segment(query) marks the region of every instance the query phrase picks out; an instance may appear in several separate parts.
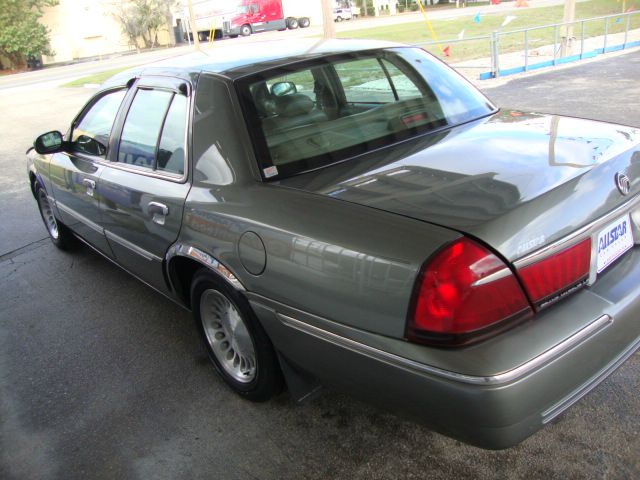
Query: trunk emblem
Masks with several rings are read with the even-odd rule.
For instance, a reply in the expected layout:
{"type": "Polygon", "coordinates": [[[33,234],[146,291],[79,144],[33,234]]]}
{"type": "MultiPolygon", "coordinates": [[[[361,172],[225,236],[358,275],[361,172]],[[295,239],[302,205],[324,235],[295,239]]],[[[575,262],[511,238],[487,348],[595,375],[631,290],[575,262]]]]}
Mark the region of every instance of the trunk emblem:
{"type": "Polygon", "coordinates": [[[618,190],[625,196],[629,194],[631,189],[631,183],[629,177],[623,173],[618,172],[615,176],[615,179],[618,190]]]}

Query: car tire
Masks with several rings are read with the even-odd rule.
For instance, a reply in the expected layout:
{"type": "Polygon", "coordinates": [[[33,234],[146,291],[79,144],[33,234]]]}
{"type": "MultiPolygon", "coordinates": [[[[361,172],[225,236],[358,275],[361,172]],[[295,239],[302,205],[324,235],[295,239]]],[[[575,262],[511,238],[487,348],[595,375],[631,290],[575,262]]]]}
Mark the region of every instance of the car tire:
{"type": "Polygon", "coordinates": [[[246,24],[240,27],[240,34],[243,36],[250,36],[252,32],[251,27],[247,24],[246,24]]]}
{"type": "Polygon", "coordinates": [[[339,16],[334,20],[339,23],[342,22],[342,18],[339,16]]]}
{"type": "Polygon", "coordinates": [[[255,402],[265,401],[282,391],[284,383],[276,353],[268,337],[251,308],[246,298],[239,292],[208,270],[202,268],[194,277],[191,288],[191,305],[196,325],[210,360],[218,373],[229,387],[242,397],[255,402]]]}
{"type": "Polygon", "coordinates": [[[305,17],[303,18],[301,18],[298,23],[300,28],[306,28],[310,26],[310,19],[305,17]]]}
{"type": "Polygon", "coordinates": [[[52,242],[56,247],[62,250],[68,250],[76,245],[76,238],[67,227],[56,218],[45,190],[37,183],[35,183],[34,191],[40,214],[47,231],[52,242]]]}
{"type": "Polygon", "coordinates": [[[295,18],[289,18],[287,21],[287,28],[293,30],[293,29],[297,29],[299,25],[298,20],[295,18]]]}

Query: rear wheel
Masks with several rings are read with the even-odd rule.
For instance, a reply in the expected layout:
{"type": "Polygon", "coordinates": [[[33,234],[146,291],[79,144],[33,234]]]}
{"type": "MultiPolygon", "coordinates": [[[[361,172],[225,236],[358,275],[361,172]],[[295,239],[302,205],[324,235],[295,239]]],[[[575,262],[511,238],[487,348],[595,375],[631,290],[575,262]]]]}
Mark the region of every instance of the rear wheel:
{"type": "Polygon", "coordinates": [[[75,238],[65,225],[59,222],[56,218],[46,193],[45,190],[36,183],[35,188],[36,199],[38,204],[39,211],[52,243],[57,247],[63,250],[67,250],[74,245],[75,238]]]}
{"type": "Polygon", "coordinates": [[[310,19],[305,17],[299,19],[299,27],[302,28],[306,28],[310,26],[310,19]]]}
{"type": "Polygon", "coordinates": [[[250,26],[247,23],[240,28],[240,34],[243,36],[247,36],[251,35],[252,31],[250,26]]]}
{"type": "Polygon", "coordinates": [[[196,324],[211,362],[226,383],[237,393],[243,397],[253,401],[265,401],[282,390],[283,380],[275,351],[266,333],[258,321],[245,297],[207,270],[200,270],[194,278],[191,290],[191,304],[196,324]]]}
{"type": "Polygon", "coordinates": [[[292,29],[297,29],[299,25],[298,22],[299,21],[295,18],[291,17],[292,18],[287,19],[287,28],[292,29]]]}

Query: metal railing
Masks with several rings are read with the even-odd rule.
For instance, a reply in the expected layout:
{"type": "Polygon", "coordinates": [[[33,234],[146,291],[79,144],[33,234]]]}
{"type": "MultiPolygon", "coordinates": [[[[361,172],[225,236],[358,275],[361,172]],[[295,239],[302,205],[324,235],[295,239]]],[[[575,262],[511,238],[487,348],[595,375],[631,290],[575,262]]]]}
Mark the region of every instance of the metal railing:
{"type": "Polygon", "coordinates": [[[459,38],[419,43],[415,45],[439,54],[442,45],[463,45],[468,42],[485,42],[487,54],[484,58],[475,58],[477,65],[466,61],[455,66],[465,68],[489,70],[480,74],[480,79],[487,79],[588,58],[604,53],[620,50],[635,46],[640,46],[640,40],[628,41],[632,15],[640,15],[640,10],[622,13],[513,30],[504,32],[497,30],[490,34],[460,39],[459,38]],[[549,59],[533,63],[530,60],[532,53],[551,48],[551,55],[538,55],[549,59]],[[574,54],[573,50],[578,40],[580,45],[579,52],[574,54]],[[518,54],[524,55],[524,61],[520,63],[517,59],[518,54]],[[574,30],[579,30],[579,38],[574,35],[574,30]],[[603,27],[592,26],[601,22],[603,27]],[[510,40],[519,35],[520,39],[510,40]],[[501,64],[508,64],[505,69],[501,64]],[[506,55],[512,55],[507,60],[506,55]]]}

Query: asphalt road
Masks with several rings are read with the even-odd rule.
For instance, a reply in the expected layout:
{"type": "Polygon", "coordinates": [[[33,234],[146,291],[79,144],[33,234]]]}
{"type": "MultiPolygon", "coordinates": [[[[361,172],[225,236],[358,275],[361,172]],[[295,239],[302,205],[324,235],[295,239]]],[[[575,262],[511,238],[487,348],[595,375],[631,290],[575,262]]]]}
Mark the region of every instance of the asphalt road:
{"type": "MultiPolygon", "coordinates": [[[[640,397],[640,356],[636,354],[617,372],[556,421],[517,447],[499,452],[484,451],[441,436],[421,426],[328,390],[314,402],[297,407],[286,394],[262,405],[240,400],[223,385],[210,367],[188,314],[85,247],[71,254],[58,251],[49,243],[26,182],[24,151],[38,133],[65,126],[91,93],[83,89],[43,89],[35,87],[20,95],[0,93],[0,291],[0,479],[194,479],[261,479],[514,478],[640,478],[640,397]]],[[[564,70],[523,78],[485,91],[499,104],[529,110],[553,111],[604,119],[640,126],[640,97],[637,93],[637,73],[640,69],[640,51],[564,70]]]]}

